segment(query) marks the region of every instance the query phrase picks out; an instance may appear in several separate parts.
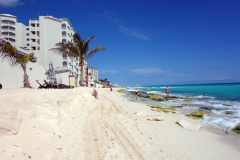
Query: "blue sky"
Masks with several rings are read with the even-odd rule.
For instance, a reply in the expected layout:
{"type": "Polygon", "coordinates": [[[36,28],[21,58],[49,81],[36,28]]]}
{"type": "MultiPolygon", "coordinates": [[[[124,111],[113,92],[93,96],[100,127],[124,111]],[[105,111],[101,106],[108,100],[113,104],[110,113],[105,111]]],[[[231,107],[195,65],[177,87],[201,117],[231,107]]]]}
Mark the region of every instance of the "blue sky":
{"type": "Polygon", "coordinates": [[[102,45],[106,46],[108,50],[100,52],[88,59],[89,66],[99,68],[99,79],[108,78],[113,84],[126,85],[161,85],[211,83],[240,82],[240,0],[150,0],[146,1],[142,0],[0,0],[0,14],[11,14],[17,16],[19,21],[28,26],[28,18],[38,18],[38,16],[43,16],[50,15],[57,18],[69,18],[74,29],[85,39],[93,35],[98,36],[91,42],[90,47],[93,48],[102,45]]]}

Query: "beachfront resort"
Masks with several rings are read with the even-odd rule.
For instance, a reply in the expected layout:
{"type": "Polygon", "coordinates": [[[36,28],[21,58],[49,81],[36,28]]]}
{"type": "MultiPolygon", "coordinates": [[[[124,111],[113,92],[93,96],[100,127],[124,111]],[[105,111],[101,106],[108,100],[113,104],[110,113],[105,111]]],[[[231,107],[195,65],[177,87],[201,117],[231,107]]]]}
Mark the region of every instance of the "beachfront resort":
{"type": "MultiPolygon", "coordinates": [[[[40,80],[42,81],[47,78],[46,72],[47,72],[50,62],[55,66],[53,67],[67,71],[60,73],[62,74],[57,74],[56,79],[57,83],[71,85],[78,88],[81,72],[81,65],[76,57],[71,57],[66,54],[60,54],[54,53],[51,49],[56,47],[55,45],[60,42],[64,43],[71,42],[73,43],[73,36],[76,32],[68,18],[62,18],[58,19],[51,16],[39,16],[39,18],[29,19],[29,25],[27,26],[18,21],[16,16],[11,15],[7,14],[0,14],[0,37],[10,43],[17,48],[18,52],[23,55],[28,55],[29,53],[33,53],[36,60],[35,62],[30,62],[26,65],[27,69],[26,70],[29,75],[29,79],[31,83],[32,87],[36,88],[40,87],[36,80],[40,80]]],[[[6,89],[22,87],[22,81],[16,81],[16,79],[22,79],[22,72],[20,68],[16,67],[11,67],[7,61],[2,61],[0,64],[0,68],[1,81],[2,87],[6,89]]],[[[103,87],[98,80],[98,69],[93,67],[87,66],[87,61],[85,60],[82,66],[83,81],[84,85],[88,86],[103,87]]]]}

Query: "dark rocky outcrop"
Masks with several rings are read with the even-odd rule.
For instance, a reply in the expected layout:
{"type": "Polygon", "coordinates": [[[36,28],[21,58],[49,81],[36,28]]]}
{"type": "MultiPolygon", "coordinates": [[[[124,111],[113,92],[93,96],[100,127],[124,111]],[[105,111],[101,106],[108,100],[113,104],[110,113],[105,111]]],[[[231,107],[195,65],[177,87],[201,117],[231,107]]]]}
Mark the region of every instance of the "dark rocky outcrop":
{"type": "Polygon", "coordinates": [[[240,125],[239,125],[235,127],[236,128],[230,131],[233,133],[235,133],[240,134],[240,125]]]}
{"type": "Polygon", "coordinates": [[[191,114],[185,115],[189,117],[197,118],[201,119],[202,118],[204,114],[209,114],[209,112],[198,111],[196,112],[192,112],[191,114]]]}
{"type": "Polygon", "coordinates": [[[159,96],[150,94],[147,96],[151,99],[159,101],[167,101],[167,99],[161,98],[159,96]]]}
{"type": "Polygon", "coordinates": [[[172,106],[172,108],[182,108],[184,106],[172,106]]]}

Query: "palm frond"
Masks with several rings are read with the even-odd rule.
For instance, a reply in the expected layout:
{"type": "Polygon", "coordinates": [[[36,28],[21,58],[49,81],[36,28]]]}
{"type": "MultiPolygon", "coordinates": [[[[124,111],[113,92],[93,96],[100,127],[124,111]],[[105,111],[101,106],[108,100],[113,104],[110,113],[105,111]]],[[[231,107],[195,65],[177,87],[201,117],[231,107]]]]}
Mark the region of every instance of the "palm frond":
{"type": "Polygon", "coordinates": [[[1,43],[0,52],[0,58],[1,56],[2,60],[6,60],[9,61],[10,65],[11,66],[13,67],[18,65],[18,61],[21,57],[21,55],[20,55],[15,47],[11,45],[11,43],[6,41],[2,39],[1,38],[0,45],[1,43]]]}
{"type": "Polygon", "coordinates": [[[89,37],[87,41],[83,43],[82,51],[86,54],[88,51],[90,46],[89,43],[97,36],[93,36],[89,37]]]}
{"type": "Polygon", "coordinates": [[[95,54],[96,52],[105,50],[108,49],[104,47],[106,46],[101,46],[97,47],[93,49],[84,56],[85,58],[89,58],[95,54]]]}
{"type": "Polygon", "coordinates": [[[63,43],[62,42],[55,44],[56,46],[56,48],[51,48],[50,51],[54,51],[53,52],[67,55],[71,57],[78,57],[80,52],[79,48],[73,43],[71,42],[63,43]]]}
{"type": "Polygon", "coordinates": [[[84,40],[82,40],[82,36],[81,38],[80,34],[76,33],[73,35],[73,41],[76,46],[78,46],[78,47],[80,50],[81,51],[83,44],[84,40]]]}

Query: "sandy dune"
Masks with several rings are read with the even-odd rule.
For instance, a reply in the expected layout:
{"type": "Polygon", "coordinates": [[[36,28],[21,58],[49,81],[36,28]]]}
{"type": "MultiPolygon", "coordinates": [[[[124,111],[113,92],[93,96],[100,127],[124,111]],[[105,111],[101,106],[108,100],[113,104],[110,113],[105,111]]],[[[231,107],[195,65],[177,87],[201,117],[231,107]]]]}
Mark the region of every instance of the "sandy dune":
{"type": "Polygon", "coordinates": [[[240,147],[239,143],[227,140],[217,135],[201,129],[198,131],[185,130],[174,123],[178,120],[183,119],[194,121],[180,114],[165,114],[152,111],[144,104],[126,101],[119,93],[109,91],[109,89],[97,89],[99,96],[97,100],[92,96],[93,88],[77,88],[70,90],[46,90],[26,89],[0,90],[0,160],[10,159],[17,160],[25,159],[48,160],[62,159],[67,160],[109,160],[113,159],[126,160],[157,160],[161,159],[178,160],[196,160],[200,159],[209,160],[240,160],[240,147]],[[148,121],[145,116],[134,114],[141,111],[154,115],[161,115],[165,117],[165,121],[148,121]]]}

